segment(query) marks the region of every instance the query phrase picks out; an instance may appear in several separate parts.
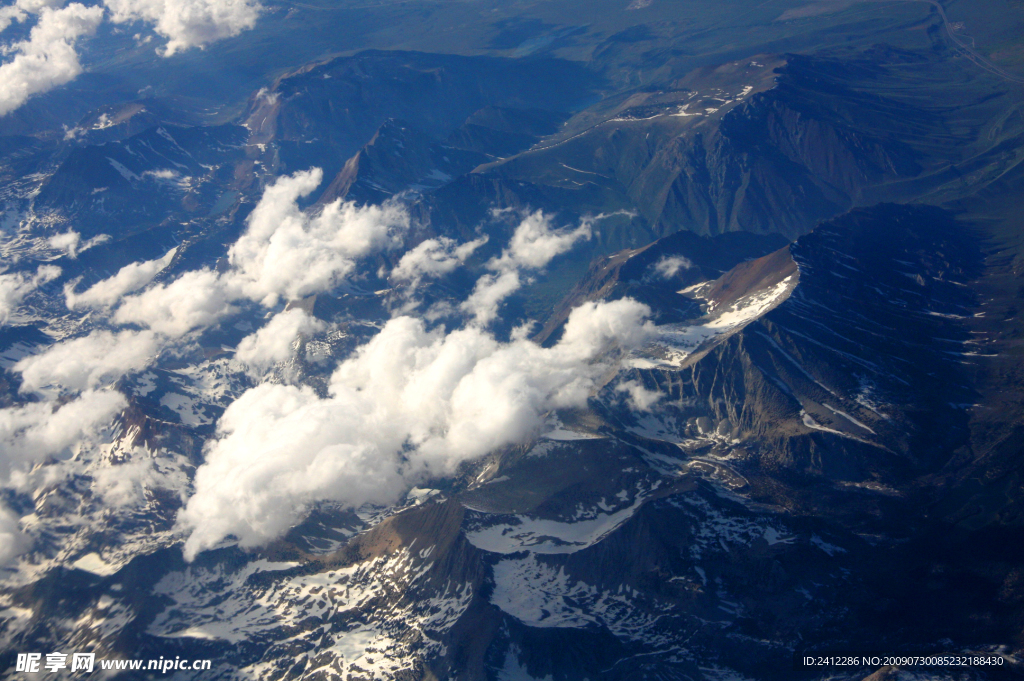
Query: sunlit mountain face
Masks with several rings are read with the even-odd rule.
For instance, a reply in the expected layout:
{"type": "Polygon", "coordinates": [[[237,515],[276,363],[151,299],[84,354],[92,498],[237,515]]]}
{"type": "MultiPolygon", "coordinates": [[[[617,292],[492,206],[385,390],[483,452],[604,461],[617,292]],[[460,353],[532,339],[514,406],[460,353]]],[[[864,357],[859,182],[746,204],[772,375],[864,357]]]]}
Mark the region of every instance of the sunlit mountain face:
{"type": "Polygon", "coordinates": [[[956,681],[1024,677],[1024,7],[1019,0],[558,0],[530,1],[16,0],[0,8],[0,678],[406,681],[956,681]]]}

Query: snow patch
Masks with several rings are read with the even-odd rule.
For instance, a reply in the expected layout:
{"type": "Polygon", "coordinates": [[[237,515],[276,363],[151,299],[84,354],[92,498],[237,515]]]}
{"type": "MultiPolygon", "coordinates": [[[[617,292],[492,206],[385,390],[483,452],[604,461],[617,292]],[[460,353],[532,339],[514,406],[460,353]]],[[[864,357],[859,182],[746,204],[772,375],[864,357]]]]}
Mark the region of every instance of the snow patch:
{"type": "MultiPolygon", "coordinates": [[[[662,367],[681,367],[685,359],[707,343],[724,337],[743,328],[786,300],[796,285],[796,275],[790,275],[775,285],[742,298],[724,310],[715,310],[713,305],[709,306],[708,314],[696,323],[671,324],[659,327],[659,337],[635,352],[628,358],[625,365],[640,369],[650,369],[662,367]]],[[[679,293],[700,296],[701,284],[685,289],[679,293]]]]}
{"type": "Polygon", "coordinates": [[[520,515],[514,516],[513,522],[501,523],[466,531],[466,538],[477,548],[494,553],[509,554],[524,551],[541,554],[562,554],[573,553],[597,543],[628,520],[642,504],[644,496],[638,496],[631,506],[609,514],[597,514],[595,518],[574,522],[563,522],[520,515]]]}
{"type": "Polygon", "coordinates": [[[84,555],[73,563],[71,567],[101,576],[108,576],[116,573],[120,568],[120,566],[107,563],[96,552],[84,555]]]}

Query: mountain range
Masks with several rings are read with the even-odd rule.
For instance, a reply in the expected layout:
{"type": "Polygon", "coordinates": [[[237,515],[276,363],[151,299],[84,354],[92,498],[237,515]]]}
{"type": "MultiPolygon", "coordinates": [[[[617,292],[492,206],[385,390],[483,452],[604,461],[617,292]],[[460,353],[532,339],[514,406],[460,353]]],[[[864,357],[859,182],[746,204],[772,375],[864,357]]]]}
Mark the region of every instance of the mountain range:
{"type": "MultiPolygon", "coordinates": [[[[1024,344],[1024,45],[1021,1],[642,0],[331,3],[266,2],[252,25],[173,54],[158,23],[134,36],[110,23],[78,42],[85,73],[0,118],[0,679],[39,678],[18,668],[19,653],[92,652],[104,660],[212,660],[209,671],[176,670],[166,678],[514,681],[1012,679],[1024,675],[1024,344]],[[862,656],[961,656],[987,664],[949,666],[867,663],[862,656]],[[825,668],[798,664],[805,655],[857,655],[859,663],[825,668]]],[[[123,669],[108,678],[162,679],[160,671],[123,669]]],[[[26,39],[25,18],[0,40],[26,39]]]]}

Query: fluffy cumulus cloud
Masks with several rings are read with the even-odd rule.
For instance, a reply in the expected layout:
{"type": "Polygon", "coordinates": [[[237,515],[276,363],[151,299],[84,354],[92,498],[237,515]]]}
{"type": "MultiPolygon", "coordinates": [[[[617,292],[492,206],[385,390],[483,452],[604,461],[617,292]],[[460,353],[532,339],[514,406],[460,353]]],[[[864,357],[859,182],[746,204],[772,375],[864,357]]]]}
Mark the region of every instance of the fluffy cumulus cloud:
{"type": "MultiPolygon", "coordinates": [[[[223,272],[205,269],[186,272],[174,280],[141,290],[173,259],[174,250],[159,259],[132,264],[77,295],[71,285],[64,290],[67,307],[115,308],[109,320],[118,325],[135,325],[143,329],[100,330],[56,345],[39,354],[22,359],[14,368],[22,374],[24,391],[60,386],[72,390],[89,390],[116,380],[126,373],[143,369],[169,344],[193,331],[209,327],[237,311],[237,302],[248,300],[272,306],[282,301],[332,289],[354,270],[357,259],[399,243],[409,223],[408,214],[397,205],[359,207],[335,201],[314,217],[301,211],[296,202],[319,185],[322,175],[319,169],[282,178],[268,188],[250,217],[247,229],[229,251],[228,266],[223,272]]],[[[298,311],[276,316],[266,328],[242,342],[239,358],[257,369],[287,358],[296,335],[320,330],[319,323],[298,311]]],[[[0,274],[0,322],[6,319],[28,293],[59,274],[59,268],[44,265],[35,276],[0,274]]]]}
{"type": "Polygon", "coordinates": [[[466,261],[476,250],[487,242],[488,238],[484,237],[459,245],[452,239],[445,237],[425,240],[403,255],[397,266],[391,272],[392,279],[399,282],[407,282],[412,290],[419,286],[423,279],[440,277],[452,272],[466,261]]]}
{"type": "Polygon", "coordinates": [[[408,213],[398,204],[358,207],[354,203],[332,202],[318,215],[312,216],[298,209],[297,200],[310,194],[322,181],[322,169],[315,168],[279,180],[265,190],[263,197],[250,217],[247,232],[230,248],[229,261],[231,265],[230,280],[248,298],[272,307],[281,298],[294,299],[333,288],[355,268],[355,260],[399,243],[409,224],[408,213]]]}
{"type": "Polygon", "coordinates": [[[663,279],[670,279],[676,276],[680,271],[687,270],[693,267],[692,262],[683,256],[664,256],[653,265],[655,273],[663,279]]]}
{"type": "Polygon", "coordinates": [[[524,219],[516,229],[508,247],[499,258],[490,263],[489,267],[500,271],[513,268],[543,268],[556,256],[567,251],[580,240],[590,239],[591,233],[591,220],[584,220],[580,226],[573,230],[564,229],[560,230],[553,229],[550,216],[538,211],[524,219]]]}
{"type": "Polygon", "coordinates": [[[59,386],[76,391],[92,389],[115,380],[128,371],[139,370],[149,365],[155,355],[160,351],[162,339],[151,331],[122,330],[116,333],[100,330],[83,337],[56,344],[39,354],[26,357],[15,364],[14,369],[22,374],[22,391],[29,391],[52,386],[59,386]]]}
{"type": "Polygon", "coordinates": [[[235,355],[236,359],[262,372],[276,363],[285,361],[291,356],[294,342],[300,335],[313,333],[324,330],[327,326],[322,322],[312,317],[303,310],[296,308],[277,314],[264,326],[255,333],[243,339],[237,347],[235,355]]]}
{"type": "Polygon", "coordinates": [[[233,296],[224,278],[213,270],[204,269],[188,272],[171,282],[150,288],[142,293],[124,298],[112,319],[119,324],[138,324],[170,337],[179,337],[197,328],[209,326],[237,310],[231,304],[233,296]]]}
{"type": "Polygon", "coordinates": [[[43,8],[54,8],[62,6],[65,0],[16,0],[16,2],[0,8],[0,32],[4,31],[12,22],[16,21],[23,22],[31,15],[38,14],[43,8]]]}
{"type": "Polygon", "coordinates": [[[518,225],[508,246],[501,255],[490,260],[486,265],[493,273],[485,275],[479,279],[471,295],[462,305],[462,309],[473,316],[478,324],[488,325],[496,318],[501,302],[523,285],[521,274],[523,270],[536,270],[544,267],[556,256],[567,251],[579,241],[589,239],[591,235],[591,220],[585,220],[575,229],[553,229],[550,216],[538,211],[529,215],[518,225]]]}
{"type": "MultiPolygon", "coordinates": [[[[13,368],[22,374],[22,391],[61,386],[73,390],[91,389],[116,380],[127,373],[144,369],[174,340],[195,329],[210,326],[235,310],[223,281],[216,272],[204,269],[186,273],[174,281],[123,299],[111,318],[115,323],[141,325],[144,329],[96,330],[86,336],[57,343],[39,354],[23,358],[13,368]]],[[[121,278],[124,269],[112,278],[99,283],[82,294],[90,306],[103,306],[118,297],[118,288],[142,277],[144,270],[136,270],[121,278]]],[[[65,291],[69,306],[86,304],[72,292],[65,291]]]]}
{"type": "Polygon", "coordinates": [[[451,474],[460,463],[535,434],[549,409],[584,406],[598,378],[611,368],[617,348],[629,349],[644,343],[653,332],[648,307],[631,300],[583,305],[571,314],[560,343],[545,349],[521,337],[504,344],[476,325],[446,333],[443,329],[428,330],[422,321],[408,317],[395,318],[333,373],[328,398],[321,398],[309,388],[267,383],[246,392],[226,410],[218,425],[218,438],[206,451],[206,463],[197,471],[194,495],[178,518],[180,526],[191,533],[185,549],[190,557],[232,534],[245,546],[257,545],[284,533],[316,501],[332,500],[355,506],[368,502],[389,503],[410,485],[428,476],[451,474]]]}
{"type": "Polygon", "coordinates": [[[235,36],[254,27],[262,7],[254,0],[104,0],[114,22],[122,23],[140,20],[153,24],[156,32],[169,40],[162,54],[169,56],[192,47],[203,47],[218,40],[235,36]]]}
{"type": "Polygon", "coordinates": [[[660,392],[648,390],[637,381],[628,381],[619,385],[616,390],[625,394],[630,404],[635,410],[644,412],[649,411],[660,401],[663,396],[660,392]]]}
{"type": "Polygon", "coordinates": [[[93,34],[103,17],[103,8],[94,6],[89,8],[80,3],[73,3],[61,9],[42,7],[39,11],[39,20],[31,31],[28,40],[13,45],[10,49],[14,54],[14,58],[0,66],[0,117],[18,108],[31,96],[64,84],[78,76],[82,70],[75,47],[76,42],[80,37],[93,34]]]}
{"type": "MultiPolygon", "coordinates": [[[[74,3],[62,7],[67,0],[18,0],[0,9],[0,33],[16,21],[23,22],[33,15],[39,15],[28,40],[0,48],[0,54],[14,54],[13,59],[0,66],[0,117],[18,108],[32,95],[45,92],[71,81],[83,71],[75,45],[79,38],[93,34],[104,18],[104,7],[74,3]]],[[[254,27],[262,8],[256,0],[103,0],[112,21],[119,23],[142,21],[151,25],[156,32],[168,40],[161,53],[167,57],[193,47],[202,48],[218,40],[235,36],[254,27]]]]}
{"type": "Polygon", "coordinates": [[[134,292],[148,285],[158,273],[167,267],[178,249],[174,248],[169,251],[162,258],[130,264],[120,269],[116,275],[97,283],[82,293],[76,294],[73,290],[78,281],[69,283],[65,288],[65,301],[68,308],[72,310],[83,307],[92,308],[109,308],[119,302],[126,294],[134,292]]]}
{"type": "Polygon", "coordinates": [[[77,258],[78,254],[87,250],[95,246],[110,240],[110,236],[105,234],[98,235],[82,243],[81,235],[73,230],[69,230],[68,232],[57,234],[48,239],[48,243],[52,249],[64,252],[67,256],[73,259],[77,258]]]}
{"type": "Polygon", "coordinates": [[[58,277],[61,273],[61,268],[50,265],[44,265],[39,267],[34,275],[29,275],[22,273],[0,274],[0,325],[8,324],[11,316],[21,304],[26,297],[40,286],[58,277]]]}
{"type": "Polygon", "coordinates": [[[125,406],[124,397],[115,391],[85,391],[75,399],[58,406],[53,403],[41,402],[0,410],[0,478],[22,464],[43,460],[47,456],[59,454],[104,426],[125,406]]]}
{"type": "Polygon", "coordinates": [[[181,336],[195,329],[210,326],[237,309],[232,304],[247,299],[271,308],[283,299],[291,300],[333,289],[356,268],[356,260],[399,243],[409,224],[409,214],[398,204],[358,207],[352,203],[333,202],[317,215],[311,215],[299,209],[298,200],[310,194],[322,181],[322,172],[319,168],[281,178],[267,188],[248,220],[247,229],[229,250],[227,270],[221,273],[206,269],[186,273],[173,281],[125,298],[114,313],[113,320],[120,324],[137,324],[171,337],[181,336]]]}

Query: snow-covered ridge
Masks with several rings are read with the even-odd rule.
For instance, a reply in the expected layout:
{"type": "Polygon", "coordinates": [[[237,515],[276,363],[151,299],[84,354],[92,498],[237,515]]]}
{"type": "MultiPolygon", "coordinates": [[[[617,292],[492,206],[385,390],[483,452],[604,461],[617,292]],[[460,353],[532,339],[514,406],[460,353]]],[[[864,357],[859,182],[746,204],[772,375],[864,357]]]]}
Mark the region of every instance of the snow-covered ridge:
{"type": "Polygon", "coordinates": [[[626,365],[641,369],[666,368],[680,368],[687,358],[697,352],[708,348],[760,318],[787,300],[797,286],[798,274],[791,274],[773,285],[752,292],[722,307],[717,306],[714,300],[703,298],[713,281],[679,292],[701,299],[708,300],[708,314],[690,323],[674,324],[659,327],[659,335],[655,340],[634,352],[626,365]]]}
{"type": "Polygon", "coordinates": [[[644,496],[637,496],[631,505],[616,511],[600,513],[593,518],[568,522],[518,515],[507,521],[490,524],[487,518],[482,519],[476,529],[466,531],[466,536],[470,543],[485,551],[502,554],[511,554],[526,550],[538,554],[555,554],[572,553],[595,544],[627,521],[644,503],[644,496]]]}

